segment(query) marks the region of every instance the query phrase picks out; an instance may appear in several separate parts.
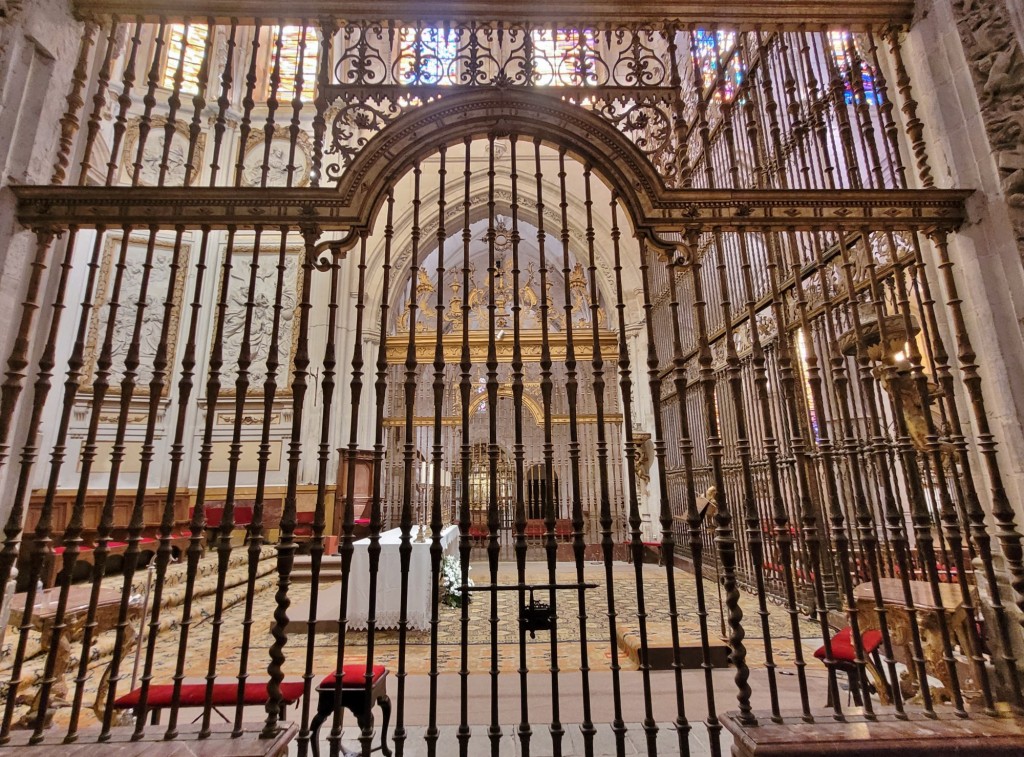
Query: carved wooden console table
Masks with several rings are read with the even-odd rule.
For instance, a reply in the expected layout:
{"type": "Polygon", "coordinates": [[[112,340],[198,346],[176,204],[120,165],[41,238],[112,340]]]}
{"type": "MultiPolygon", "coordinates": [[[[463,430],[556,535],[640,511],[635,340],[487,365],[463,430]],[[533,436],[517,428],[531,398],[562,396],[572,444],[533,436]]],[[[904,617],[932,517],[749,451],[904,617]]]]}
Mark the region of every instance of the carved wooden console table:
{"type": "MultiPolygon", "coordinates": [[[[67,627],[60,637],[53,672],[55,682],[51,694],[51,706],[69,706],[66,676],[70,663],[73,643],[81,641],[87,622],[91,591],[90,586],[72,586],[69,592],[66,612],[64,618],[67,627]]],[[[60,587],[44,590],[45,600],[32,608],[31,619],[32,627],[41,633],[41,646],[45,654],[49,650],[60,587]]],[[[93,639],[114,628],[118,621],[121,593],[113,589],[101,589],[95,607],[93,639]]],[[[141,601],[134,597],[129,606],[129,615],[122,647],[126,655],[134,649],[135,629],[141,609],[141,601]]],[[[9,625],[22,626],[27,594],[20,593],[13,596],[9,625]]],[[[98,718],[102,718],[108,684],[109,666],[101,680],[93,708],[98,718]]],[[[39,704],[37,697],[26,719],[26,723],[32,723],[37,715],[39,704]]]]}
{"type": "MultiPolygon", "coordinates": [[[[943,656],[943,646],[938,620],[938,608],[933,599],[931,585],[925,581],[910,581],[911,594],[921,636],[921,645],[928,672],[942,683],[945,692],[933,689],[933,693],[942,695],[952,691],[953,687],[943,656]]],[[[879,581],[889,629],[900,660],[906,663],[910,663],[911,625],[910,614],[906,607],[902,581],[896,578],[884,578],[879,581]]],[[[964,655],[969,651],[970,633],[968,624],[972,621],[963,604],[960,588],[955,584],[938,584],[951,644],[959,645],[964,655]]],[[[861,631],[880,628],[871,583],[863,583],[854,588],[861,631]]],[[[976,692],[973,681],[961,680],[961,687],[966,697],[976,692]]],[[[911,682],[918,687],[914,665],[908,664],[908,672],[911,682]]]]}

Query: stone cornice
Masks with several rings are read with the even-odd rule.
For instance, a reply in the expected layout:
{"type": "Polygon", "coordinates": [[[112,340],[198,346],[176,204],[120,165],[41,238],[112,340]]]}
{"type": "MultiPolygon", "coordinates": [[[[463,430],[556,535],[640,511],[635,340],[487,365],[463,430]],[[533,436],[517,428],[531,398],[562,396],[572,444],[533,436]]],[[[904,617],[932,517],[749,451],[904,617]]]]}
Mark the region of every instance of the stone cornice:
{"type": "Polygon", "coordinates": [[[522,22],[525,18],[536,23],[620,24],[671,22],[681,24],[717,24],[745,28],[760,26],[838,25],[856,29],[879,24],[910,24],[914,6],[913,0],[781,0],[754,3],[747,0],[725,0],[712,4],[694,1],[622,0],[566,0],[556,3],[528,0],[512,3],[494,2],[490,0],[450,0],[428,3],[418,0],[350,0],[341,4],[335,0],[291,0],[287,3],[271,3],[264,0],[75,0],[75,6],[80,15],[117,14],[128,19],[139,15],[151,21],[163,17],[169,20],[206,16],[225,23],[233,18],[244,24],[257,17],[296,24],[302,20],[327,17],[353,21],[387,19],[430,22],[479,20],[483,19],[506,22],[522,22]]]}

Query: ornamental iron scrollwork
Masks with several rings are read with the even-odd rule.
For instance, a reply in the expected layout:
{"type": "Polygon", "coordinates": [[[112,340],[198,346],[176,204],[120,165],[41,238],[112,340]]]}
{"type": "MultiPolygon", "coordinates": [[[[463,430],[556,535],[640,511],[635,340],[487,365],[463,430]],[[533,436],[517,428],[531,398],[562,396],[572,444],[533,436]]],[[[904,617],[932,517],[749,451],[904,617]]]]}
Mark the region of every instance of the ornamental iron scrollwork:
{"type": "Polygon", "coordinates": [[[594,112],[620,129],[673,185],[676,148],[673,143],[672,103],[679,93],[671,84],[666,31],[641,28],[596,29],[484,24],[439,27],[403,26],[392,23],[348,24],[341,30],[334,68],[334,83],[322,87],[329,106],[330,140],[324,154],[337,157],[327,167],[327,178],[336,182],[370,138],[400,115],[429,101],[480,87],[524,88],[559,98],[594,112]]]}

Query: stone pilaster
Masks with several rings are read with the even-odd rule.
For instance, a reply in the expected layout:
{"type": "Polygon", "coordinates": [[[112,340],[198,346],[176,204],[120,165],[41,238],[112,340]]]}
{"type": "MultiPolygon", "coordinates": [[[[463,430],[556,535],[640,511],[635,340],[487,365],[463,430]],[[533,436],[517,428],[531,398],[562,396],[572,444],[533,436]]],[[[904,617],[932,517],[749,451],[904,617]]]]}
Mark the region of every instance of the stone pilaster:
{"type": "Polygon", "coordinates": [[[955,0],[952,5],[957,27],[981,107],[981,114],[993,154],[1018,246],[1024,263],[1024,45],[1024,12],[1014,0],[955,0]]]}

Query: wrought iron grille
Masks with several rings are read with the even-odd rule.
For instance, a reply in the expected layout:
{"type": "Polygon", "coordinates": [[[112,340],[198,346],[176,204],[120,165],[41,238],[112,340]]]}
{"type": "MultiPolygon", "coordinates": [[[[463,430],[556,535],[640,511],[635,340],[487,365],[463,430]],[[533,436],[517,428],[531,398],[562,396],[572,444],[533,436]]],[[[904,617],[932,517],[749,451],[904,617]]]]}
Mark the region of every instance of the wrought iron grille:
{"type": "Polygon", "coordinates": [[[1024,580],[1020,534],[1007,498],[949,248],[967,191],[935,189],[897,29],[723,29],[716,25],[355,22],[330,19],[301,24],[101,17],[87,19],[51,187],[18,187],[19,217],[38,241],[26,304],[0,398],[0,462],[17,481],[0,561],[1,585],[19,568],[0,742],[123,739],[240,739],[253,732],[245,699],[266,706],[259,732],[268,749],[341,749],[343,710],[355,710],[361,752],[387,733],[393,679],[395,749],[441,753],[450,729],[462,755],[550,738],[557,755],[578,730],[584,754],[623,753],[635,737],[648,754],[728,750],[730,728],[799,719],[986,718],[1001,704],[1024,705],[1012,647],[1024,580]],[[716,686],[721,634],[734,673],[728,697],[716,686]],[[564,718],[560,690],[578,691],[578,713],[564,718]],[[147,724],[148,709],[170,708],[167,726],[147,724]],[[218,706],[233,715],[225,728],[213,723],[218,706]],[[190,704],[200,710],[197,727],[183,724],[190,704]],[[859,709],[844,705],[842,672],[859,709]],[[1001,583],[997,552],[1013,580],[1001,583]]]}

